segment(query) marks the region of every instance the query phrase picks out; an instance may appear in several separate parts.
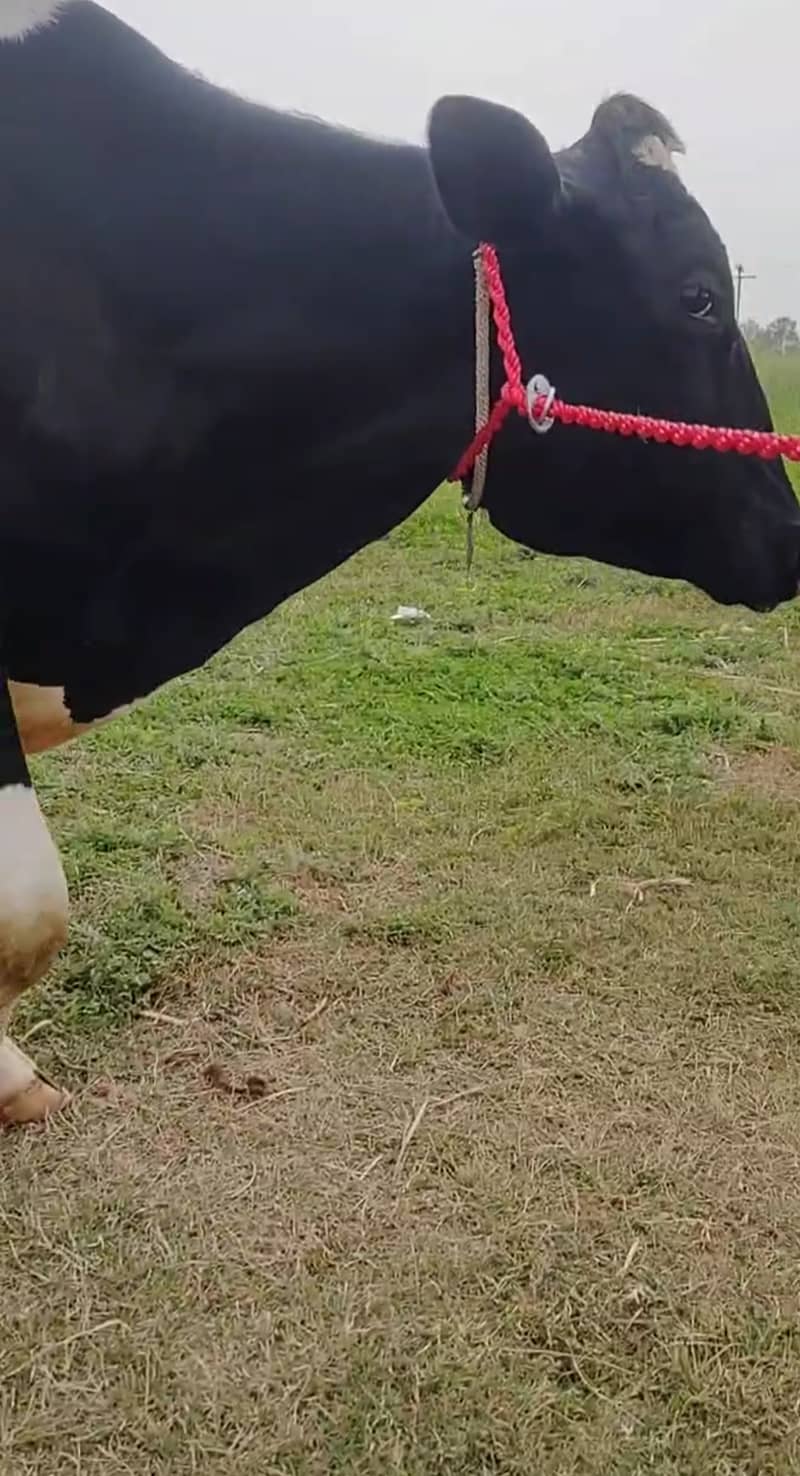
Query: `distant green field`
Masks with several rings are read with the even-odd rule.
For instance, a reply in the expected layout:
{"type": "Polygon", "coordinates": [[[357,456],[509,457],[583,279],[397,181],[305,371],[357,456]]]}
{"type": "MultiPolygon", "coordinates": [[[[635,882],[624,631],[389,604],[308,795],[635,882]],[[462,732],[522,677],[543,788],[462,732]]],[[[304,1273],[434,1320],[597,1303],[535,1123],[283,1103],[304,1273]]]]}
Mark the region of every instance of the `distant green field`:
{"type": "MultiPolygon", "coordinates": [[[[786,432],[800,434],[800,352],[783,356],[776,354],[757,354],[757,368],[771,405],[776,423],[786,432]]],[[[795,484],[800,490],[800,465],[791,469],[795,484]]]]}
{"type": "MultiPolygon", "coordinates": [[[[454,490],[445,489],[407,523],[135,713],[35,765],[39,793],[65,857],[75,909],[70,948],[16,1023],[42,1065],[78,1091],[75,1109],[40,1131],[1,1141],[0,1472],[5,1476],[539,1476],[785,1476],[800,1471],[800,603],[765,617],[718,607],[683,586],[571,561],[528,557],[481,525],[473,582],[464,577],[464,525],[454,490]],[[432,618],[417,628],[391,623],[398,603],[423,605],[432,618]]],[[[781,426],[800,431],[800,363],[786,358],[761,365],[781,426]]]]}

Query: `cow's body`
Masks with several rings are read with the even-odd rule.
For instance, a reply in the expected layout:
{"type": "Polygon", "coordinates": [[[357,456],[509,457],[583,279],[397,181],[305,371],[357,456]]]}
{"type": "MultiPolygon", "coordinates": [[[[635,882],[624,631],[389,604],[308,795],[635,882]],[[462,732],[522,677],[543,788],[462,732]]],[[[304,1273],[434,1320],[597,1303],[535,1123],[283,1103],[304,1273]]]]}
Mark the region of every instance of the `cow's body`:
{"type": "MultiPolygon", "coordinates": [[[[438,485],[470,436],[472,413],[472,236],[491,235],[507,248],[512,300],[532,308],[517,324],[526,358],[542,345],[548,370],[581,398],[763,425],[767,412],[734,325],[725,256],[701,213],[669,172],[676,141],[659,115],[628,99],[601,110],[587,139],[555,159],[525,120],[485,105],[441,106],[432,123],[431,150],[375,141],[244,102],[185,72],[90,0],[0,0],[0,560],[0,1067],[0,1121],[42,1116],[59,1100],[3,1035],[15,997],[42,972],[65,933],[66,897],[60,865],[31,790],[23,757],[63,742],[205,660],[239,631],[402,520],[438,485]],[[706,317],[706,296],[716,300],[718,323],[689,330],[662,301],[672,277],[692,320],[706,317]],[[503,183],[515,168],[530,196],[516,202],[503,183]],[[697,257],[712,288],[694,287],[697,257]]],[[[721,514],[715,485],[699,504],[700,464],[687,452],[679,475],[668,451],[590,446],[579,431],[537,449],[537,498],[523,484],[531,448],[517,425],[494,456],[485,505],[498,526],[522,542],[693,579],[717,597],[767,606],[796,590],[798,557],[795,507],[779,470],[730,471],[730,514],[721,514]]]]}
{"type": "Polygon", "coordinates": [[[90,722],[204,660],[237,631],[398,521],[440,481],[469,431],[469,399],[434,447],[418,412],[430,394],[437,333],[470,335],[469,268],[436,206],[423,150],[383,145],[250,106],[178,70],[104,11],[79,3],[67,7],[59,23],[0,53],[0,117],[19,120],[21,165],[12,180],[11,228],[0,237],[0,371],[6,386],[12,374],[26,405],[28,423],[2,424],[4,482],[10,470],[20,483],[20,508],[11,528],[7,510],[3,543],[12,553],[14,615],[5,646],[7,669],[14,680],[64,688],[75,721],[90,722]],[[426,231],[410,205],[426,188],[432,218],[426,231]],[[292,232],[275,232],[275,219],[292,221],[292,232]],[[365,422],[372,426],[367,456],[361,441],[365,422]]]}

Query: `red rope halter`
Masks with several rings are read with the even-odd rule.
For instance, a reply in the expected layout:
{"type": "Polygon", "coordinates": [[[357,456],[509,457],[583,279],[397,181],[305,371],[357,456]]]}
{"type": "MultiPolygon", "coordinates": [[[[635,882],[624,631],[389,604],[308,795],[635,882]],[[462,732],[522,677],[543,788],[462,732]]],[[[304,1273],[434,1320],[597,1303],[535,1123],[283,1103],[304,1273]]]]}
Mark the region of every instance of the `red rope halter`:
{"type": "Polygon", "coordinates": [[[800,437],[769,432],[692,424],[571,404],[537,390],[533,380],[527,387],[523,384],[521,363],[516,347],[497,253],[490,244],[480,246],[479,256],[491,304],[498,345],[502,355],[505,377],[501,392],[485,422],[479,429],[451,474],[451,481],[462,482],[471,471],[478,457],[490,444],[512,409],[529,419],[535,429],[546,430],[553,421],[628,437],[636,436],[646,441],[753,456],[768,460],[782,457],[800,463],[800,437]]]}

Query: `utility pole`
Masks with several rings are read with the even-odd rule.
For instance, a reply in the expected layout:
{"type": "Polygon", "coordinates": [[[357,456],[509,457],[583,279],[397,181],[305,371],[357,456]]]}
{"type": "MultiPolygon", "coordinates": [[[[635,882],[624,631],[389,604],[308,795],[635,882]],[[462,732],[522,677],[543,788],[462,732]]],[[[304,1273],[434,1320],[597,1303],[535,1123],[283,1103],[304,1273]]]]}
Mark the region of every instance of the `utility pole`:
{"type": "Polygon", "coordinates": [[[755,274],[746,274],[744,267],[741,263],[736,265],[735,269],[736,289],[736,316],[737,324],[741,319],[742,286],[745,281],[752,281],[756,280],[755,274]]]}

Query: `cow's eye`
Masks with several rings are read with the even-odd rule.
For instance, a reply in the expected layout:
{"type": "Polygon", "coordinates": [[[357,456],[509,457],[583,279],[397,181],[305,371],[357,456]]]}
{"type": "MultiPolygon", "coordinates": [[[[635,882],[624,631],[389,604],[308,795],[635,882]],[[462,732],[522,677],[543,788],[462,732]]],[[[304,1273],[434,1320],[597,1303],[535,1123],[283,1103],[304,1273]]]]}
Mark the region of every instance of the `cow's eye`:
{"type": "Polygon", "coordinates": [[[681,292],[681,302],[684,309],[690,317],[696,320],[704,320],[713,319],[715,311],[715,300],[714,293],[709,289],[698,284],[692,283],[685,286],[681,292]]]}

